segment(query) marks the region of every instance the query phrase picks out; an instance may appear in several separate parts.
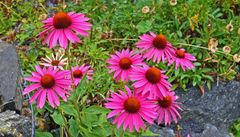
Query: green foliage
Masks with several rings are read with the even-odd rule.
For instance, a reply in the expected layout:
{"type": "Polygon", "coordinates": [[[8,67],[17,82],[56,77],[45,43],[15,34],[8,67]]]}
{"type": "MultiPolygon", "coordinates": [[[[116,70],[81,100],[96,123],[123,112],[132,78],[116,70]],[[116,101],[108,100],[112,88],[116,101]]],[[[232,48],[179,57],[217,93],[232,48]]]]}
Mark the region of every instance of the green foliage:
{"type": "Polygon", "coordinates": [[[38,137],[44,137],[42,136],[47,137],[53,137],[53,135],[52,134],[48,132],[44,132],[37,130],[36,131],[35,136],[38,137]]]}
{"type": "Polygon", "coordinates": [[[240,137],[240,119],[236,121],[231,125],[233,126],[230,126],[229,131],[230,129],[230,133],[231,131],[235,137],[240,137]]]}

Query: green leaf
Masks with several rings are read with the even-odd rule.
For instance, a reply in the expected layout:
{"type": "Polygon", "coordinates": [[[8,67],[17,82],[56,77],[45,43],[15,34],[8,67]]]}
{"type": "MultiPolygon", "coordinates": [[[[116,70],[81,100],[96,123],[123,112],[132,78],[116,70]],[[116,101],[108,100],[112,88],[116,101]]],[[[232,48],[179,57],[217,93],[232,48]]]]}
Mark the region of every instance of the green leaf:
{"type": "Polygon", "coordinates": [[[52,134],[48,132],[44,132],[37,130],[36,129],[35,136],[38,137],[53,137],[53,135],[52,134]]]}
{"type": "Polygon", "coordinates": [[[98,106],[94,105],[95,106],[92,106],[88,108],[87,108],[85,112],[93,114],[105,114],[109,112],[110,110],[103,107],[98,106]]]}
{"type": "Polygon", "coordinates": [[[77,137],[79,133],[79,129],[78,126],[79,126],[75,120],[74,119],[70,119],[69,121],[70,129],[69,127],[70,133],[73,137],[77,137]]]}
{"type": "Polygon", "coordinates": [[[142,21],[137,24],[136,28],[137,28],[139,33],[145,33],[151,29],[152,23],[152,22],[148,20],[146,21],[142,21]]]}
{"type": "Polygon", "coordinates": [[[74,105],[65,104],[61,104],[60,108],[61,108],[63,112],[69,115],[71,115],[77,117],[78,116],[78,112],[77,111],[74,107],[74,105]]]}
{"type": "Polygon", "coordinates": [[[197,66],[201,66],[201,63],[199,62],[194,62],[194,64],[197,68],[197,66]]]}
{"type": "Polygon", "coordinates": [[[61,114],[57,111],[56,110],[52,116],[51,114],[51,116],[56,124],[60,125],[61,126],[65,125],[64,124],[64,119],[61,114]]]}
{"type": "Polygon", "coordinates": [[[182,36],[182,32],[181,31],[177,31],[178,36],[181,38],[182,36]]]}
{"type": "Polygon", "coordinates": [[[144,132],[143,131],[142,136],[149,136],[147,137],[152,136],[160,136],[158,134],[154,133],[153,132],[149,130],[149,128],[144,132]]]}

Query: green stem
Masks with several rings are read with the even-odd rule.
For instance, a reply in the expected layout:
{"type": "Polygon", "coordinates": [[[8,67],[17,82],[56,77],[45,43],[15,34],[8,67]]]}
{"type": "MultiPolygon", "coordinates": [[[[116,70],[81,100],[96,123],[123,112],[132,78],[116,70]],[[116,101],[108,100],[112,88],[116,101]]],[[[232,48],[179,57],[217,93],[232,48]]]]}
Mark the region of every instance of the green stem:
{"type": "Polygon", "coordinates": [[[60,137],[63,137],[63,127],[60,127],[60,137]]]}
{"type": "Polygon", "coordinates": [[[68,127],[68,122],[65,116],[64,115],[62,110],[60,110],[62,109],[58,107],[58,109],[60,112],[60,113],[64,120],[65,127],[61,127],[64,128],[65,128],[67,132],[68,135],[71,136],[70,133],[70,131],[68,127]]]}
{"type": "MultiPolygon", "coordinates": [[[[179,45],[187,46],[197,48],[203,49],[206,50],[210,50],[206,47],[202,47],[201,45],[195,45],[183,43],[176,43],[179,45]]],[[[226,54],[225,55],[227,54],[221,51],[216,51],[216,53],[226,54]]],[[[228,54],[226,55],[233,56],[232,54],[228,54]]]]}
{"type": "Polygon", "coordinates": [[[71,64],[72,66],[71,57],[71,48],[70,50],[71,46],[71,43],[67,48],[67,52],[68,62],[68,66],[70,70],[71,74],[71,78],[73,82],[73,77],[72,68],[71,64]]]}
{"type": "Polygon", "coordinates": [[[46,13],[48,14],[48,12],[46,8],[42,5],[43,4],[39,2],[39,4],[46,13]]]}

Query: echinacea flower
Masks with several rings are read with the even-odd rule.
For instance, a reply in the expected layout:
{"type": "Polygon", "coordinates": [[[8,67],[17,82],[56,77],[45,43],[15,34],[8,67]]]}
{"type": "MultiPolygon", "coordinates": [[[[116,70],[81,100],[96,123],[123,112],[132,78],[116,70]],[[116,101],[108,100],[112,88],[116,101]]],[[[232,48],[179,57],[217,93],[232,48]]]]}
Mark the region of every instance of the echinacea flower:
{"type": "Polygon", "coordinates": [[[37,72],[32,72],[32,76],[30,77],[26,77],[25,80],[32,82],[34,82],[34,84],[32,84],[25,88],[23,92],[23,95],[25,95],[33,91],[36,91],[31,98],[29,102],[32,103],[33,103],[33,101],[37,100],[37,107],[41,109],[44,105],[46,101],[46,96],[51,107],[59,106],[60,104],[60,102],[58,96],[60,96],[64,101],[68,101],[67,100],[66,94],[68,96],[71,94],[66,90],[72,90],[70,86],[72,83],[71,79],[69,79],[66,77],[68,73],[68,71],[64,70],[63,71],[59,71],[59,69],[53,69],[53,67],[49,67],[47,70],[44,66],[43,70],[41,67],[37,66],[35,67],[37,72]]]}
{"type": "Polygon", "coordinates": [[[87,78],[87,79],[92,80],[93,80],[92,76],[93,74],[93,70],[90,69],[90,66],[83,64],[79,67],[78,64],[76,67],[72,67],[73,79],[74,85],[77,86],[84,76],[85,74],[87,78]]]}
{"type": "Polygon", "coordinates": [[[120,52],[116,51],[116,53],[115,55],[111,55],[111,58],[107,60],[107,64],[108,62],[110,65],[108,68],[110,69],[109,73],[115,72],[113,77],[117,80],[116,81],[120,80],[128,82],[129,78],[129,73],[133,71],[132,66],[142,65],[143,64],[142,60],[143,60],[141,55],[137,54],[134,53],[134,51],[130,51],[128,48],[127,50],[123,50],[120,52]]]}
{"type": "Polygon", "coordinates": [[[127,94],[120,90],[117,91],[121,94],[119,94],[114,92],[112,92],[111,97],[106,99],[110,102],[105,103],[105,107],[113,110],[108,114],[107,118],[110,118],[116,116],[112,123],[115,124],[117,123],[117,128],[119,128],[122,124],[123,126],[123,130],[125,131],[127,127],[129,128],[130,132],[132,132],[134,127],[138,133],[139,132],[139,128],[145,129],[145,125],[143,120],[147,121],[149,124],[153,124],[154,119],[156,118],[157,114],[154,109],[156,108],[156,104],[152,101],[146,99],[146,97],[140,94],[136,94],[136,92],[132,93],[130,89],[126,86],[125,87],[127,94]]]}
{"type": "Polygon", "coordinates": [[[50,47],[51,48],[55,47],[58,43],[59,41],[59,43],[62,48],[66,49],[66,48],[68,44],[68,40],[72,43],[78,42],[76,43],[81,43],[81,41],[78,36],[77,34],[86,37],[88,36],[88,31],[92,25],[93,24],[88,23],[89,18],[86,18],[84,14],[80,13],[68,12],[70,13],[60,12],[59,12],[54,15],[54,16],[42,21],[44,24],[43,28],[46,29],[39,34],[40,38],[45,38],[43,42],[43,45],[47,43],[50,47]]]}
{"type": "Polygon", "coordinates": [[[175,53],[175,55],[169,63],[168,65],[170,65],[174,63],[175,63],[175,69],[177,70],[180,65],[183,71],[186,71],[186,69],[192,70],[191,69],[195,68],[195,66],[192,62],[192,61],[196,61],[196,58],[192,55],[189,53],[185,52],[185,49],[181,48],[178,48],[175,53]]]}
{"type": "Polygon", "coordinates": [[[62,70],[64,70],[63,65],[64,67],[67,63],[67,58],[63,58],[64,54],[63,54],[60,56],[57,52],[55,57],[53,53],[51,58],[50,56],[49,58],[46,54],[46,58],[40,58],[44,61],[38,64],[45,66],[46,67],[54,67],[54,69],[58,68],[62,70]]]}
{"type": "Polygon", "coordinates": [[[162,73],[164,73],[164,72],[155,67],[150,67],[146,65],[142,66],[144,67],[134,67],[134,71],[130,74],[130,78],[132,81],[136,81],[133,84],[134,88],[136,88],[138,93],[144,94],[148,94],[150,96],[148,97],[165,96],[167,92],[171,91],[171,84],[167,81],[168,77],[162,73]]]}
{"type": "Polygon", "coordinates": [[[165,36],[161,34],[157,35],[152,32],[151,31],[149,36],[149,34],[145,34],[139,37],[140,39],[141,40],[137,42],[136,45],[138,48],[143,49],[140,51],[146,51],[145,55],[142,57],[147,58],[147,60],[153,59],[153,62],[157,62],[158,64],[161,60],[164,63],[165,60],[170,60],[174,54],[174,47],[170,44],[172,43],[168,42],[165,36]]]}
{"type": "Polygon", "coordinates": [[[158,97],[156,100],[157,105],[156,110],[158,114],[158,124],[160,124],[163,120],[165,124],[166,125],[170,125],[171,121],[172,118],[176,124],[179,118],[180,119],[181,117],[178,111],[183,109],[179,106],[180,103],[175,101],[180,97],[176,96],[175,97],[175,93],[171,91],[170,93],[169,91],[165,97],[158,97]]]}

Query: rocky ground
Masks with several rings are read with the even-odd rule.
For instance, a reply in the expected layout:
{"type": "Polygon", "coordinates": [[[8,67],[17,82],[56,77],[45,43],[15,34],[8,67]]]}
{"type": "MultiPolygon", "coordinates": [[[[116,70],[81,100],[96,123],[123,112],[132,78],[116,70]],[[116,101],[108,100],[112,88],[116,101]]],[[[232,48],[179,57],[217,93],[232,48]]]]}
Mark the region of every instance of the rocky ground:
{"type": "MultiPolygon", "coordinates": [[[[179,90],[177,93],[180,98],[179,101],[182,102],[182,106],[184,110],[181,114],[182,114],[182,118],[179,122],[179,124],[182,129],[181,131],[184,137],[190,132],[191,137],[229,137],[232,135],[228,133],[228,126],[233,123],[236,119],[240,117],[240,103],[239,105],[240,97],[240,82],[236,81],[231,81],[229,82],[220,82],[218,86],[215,84],[211,90],[206,92],[204,96],[201,96],[197,88],[194,87],[190,88],[185,92],[179,90]]],[[[162,137],[174,137],[173,131],[175,131],[175,127],[160,127],[156,125],[152,127],[153,132],[160,133],[162,137]]]]}

